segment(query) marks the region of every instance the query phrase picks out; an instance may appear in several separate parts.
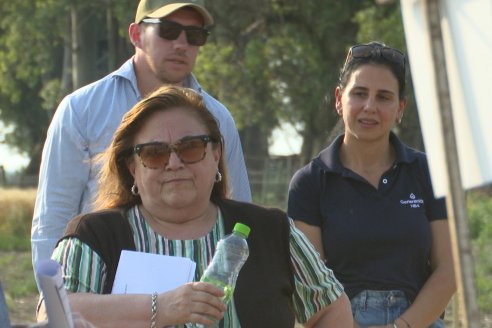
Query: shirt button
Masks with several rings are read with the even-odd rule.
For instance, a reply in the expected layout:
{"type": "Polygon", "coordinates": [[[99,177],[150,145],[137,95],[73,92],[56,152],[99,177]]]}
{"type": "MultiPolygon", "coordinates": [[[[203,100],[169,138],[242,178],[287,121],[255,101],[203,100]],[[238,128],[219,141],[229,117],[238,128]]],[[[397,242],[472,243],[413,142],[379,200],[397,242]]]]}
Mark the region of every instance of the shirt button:
{"type": "Polygon", "coordinates": [[[387,184],[388,182],[389,181],[385,178],[382,180],[383,184],[387,184]]]}

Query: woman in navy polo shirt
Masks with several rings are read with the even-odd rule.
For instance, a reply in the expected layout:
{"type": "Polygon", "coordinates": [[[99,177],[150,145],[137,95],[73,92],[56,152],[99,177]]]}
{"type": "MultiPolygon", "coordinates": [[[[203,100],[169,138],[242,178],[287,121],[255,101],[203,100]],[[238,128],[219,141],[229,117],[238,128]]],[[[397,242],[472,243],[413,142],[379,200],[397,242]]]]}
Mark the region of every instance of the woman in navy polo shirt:
{"type": "Polygon", "coordinates": [[[298,227],[307,235],[343,285],[351,301],[354,318],[359,327],[394,327],[403,328],[430,327],[434,328],[445,327],[440,318],[455,290],[450,240],[444,199],[434,199],[427,162],[425,154],[404,145],[392,131],[393,125],[401,122],[406,104],[405,91],[405,77],[406,63],[404,54],[381,43],[372,42],[351,47],[340,75],[339,84],[335,91],[337,112],[344,122],[344,133],[294,176],[289,187],[288,211],[298,227]]]}

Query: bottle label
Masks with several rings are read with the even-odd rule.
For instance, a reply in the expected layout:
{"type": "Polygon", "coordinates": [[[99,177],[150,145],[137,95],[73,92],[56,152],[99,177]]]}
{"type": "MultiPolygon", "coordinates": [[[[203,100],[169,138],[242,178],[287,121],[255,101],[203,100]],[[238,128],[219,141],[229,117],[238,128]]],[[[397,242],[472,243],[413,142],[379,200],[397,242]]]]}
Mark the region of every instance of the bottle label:
{"type": "Polygon", "coordinates": [[[204,276],[200,281],[210,283],[219,288],[222,288],[225,294],[222,299],[225,304],[227,304],[230,300],[234,291],[233,287],[227,284],[225,284],[219,280],[211,278],[211,277],[204,276]]]}

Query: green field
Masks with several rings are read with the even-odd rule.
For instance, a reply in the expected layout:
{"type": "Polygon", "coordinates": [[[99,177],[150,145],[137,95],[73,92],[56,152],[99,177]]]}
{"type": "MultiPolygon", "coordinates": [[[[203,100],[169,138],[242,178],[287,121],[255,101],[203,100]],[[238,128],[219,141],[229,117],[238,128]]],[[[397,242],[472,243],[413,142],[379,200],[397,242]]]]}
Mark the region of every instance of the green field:
{"type": "Polygon", "coordinates": [[[35,189],[0,189],[0,278],[5,291],[11,321],[16,324],[34,322],[35,320],[35,312],[38,295],[31,262],[30,241],[30,231],[32,215],[35,198],[35,189]]]}

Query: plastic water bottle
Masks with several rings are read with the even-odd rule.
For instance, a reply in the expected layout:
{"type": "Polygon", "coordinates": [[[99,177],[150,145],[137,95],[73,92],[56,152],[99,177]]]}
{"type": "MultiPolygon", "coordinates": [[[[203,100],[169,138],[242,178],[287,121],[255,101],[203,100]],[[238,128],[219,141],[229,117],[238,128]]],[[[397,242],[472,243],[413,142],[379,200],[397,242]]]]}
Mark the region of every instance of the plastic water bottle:
{"type": "MultiPolygon", "coordinates": [[[[215,254],[211,262],[201,277],[200,281],[210,283],[220,288],[223,288],[225,294],[222,301],[227,304],[231,300],[239,272],[249,255],[249,248],[246,240],[250,232],[250,228],[246,225],[240,223],[236,223],[232,234],[225,236],[218,242],[215,254]]],[[[218,327],[218,321],[213,325],[207,327],[218,327]]],[[[196,325],[201,328],[206,326],[200,325],[196,325]]]]}

